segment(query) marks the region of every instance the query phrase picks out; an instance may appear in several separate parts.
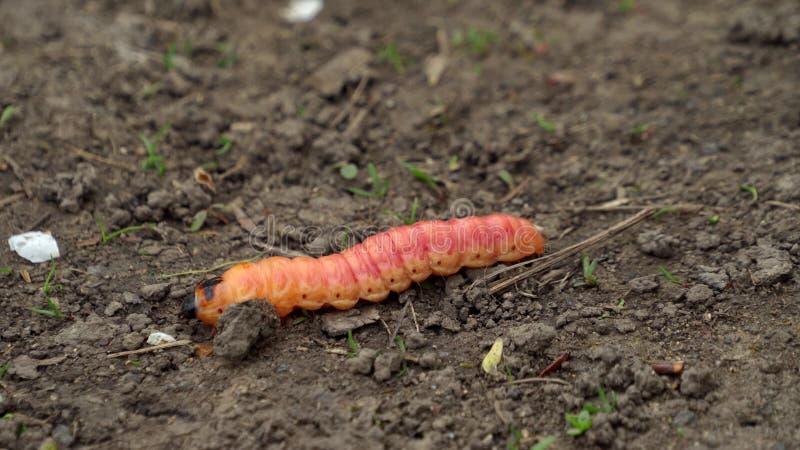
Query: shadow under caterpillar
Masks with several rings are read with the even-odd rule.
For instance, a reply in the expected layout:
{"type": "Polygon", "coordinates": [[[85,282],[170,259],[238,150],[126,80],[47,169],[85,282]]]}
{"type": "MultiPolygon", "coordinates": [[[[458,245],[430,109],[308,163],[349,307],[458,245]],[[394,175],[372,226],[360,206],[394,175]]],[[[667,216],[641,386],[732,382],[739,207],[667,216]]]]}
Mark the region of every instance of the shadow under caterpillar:
{"type": "Polygon", "coordinates": [[[512,262],[544,252],[544,238],[539,230],[528,220],[504,214],[493,214],[488,216],[418,222],[408,226],[395,227],[369,237],[359,244],[338,253],[317,258],[303,257],[270,257],[255,263],[243,263],[230,268],[221,277],[206,281],[197,286],[193,297],[188,297],[180,315],[187,318],[195,318],[214,326],[227,305],[259,298],[267,299],[275,308],[280,317],[285,317],[296,308],[315,310],[328,305],[338,309],[350,309],[361,299],[373,302],[383,301],[391,292],[403,292],[414,282],[420,282],[432,275],[448,276],[457,272],[463,267],[478,268],[490,266],[498,262],[512,262]]]}

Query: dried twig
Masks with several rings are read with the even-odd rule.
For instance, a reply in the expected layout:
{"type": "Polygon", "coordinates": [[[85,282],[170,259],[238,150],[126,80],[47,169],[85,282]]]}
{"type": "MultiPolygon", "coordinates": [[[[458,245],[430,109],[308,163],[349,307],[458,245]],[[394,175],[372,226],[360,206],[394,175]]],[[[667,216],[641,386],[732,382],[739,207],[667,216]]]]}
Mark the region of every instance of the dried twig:
{"type": "Polygon", "coordinates": [[[509,201],[519,194],[524,191],[528,184],[531,178],[526,178],[516,186],[500,199],[498,201],[499,205],[505,203],[509,201]]]}
{"type": "Polygon", "coordinates": [[[17,193],[6,197],[2,199],[0,199],[0,208],[2,208],[21,199],[25,196],[23,193],[17,193]]]}
{"type": "MultiPolygon", "coordinates": [[[[489,289],[489,294],[493,294],[503,290],[511,286],[520,281],[549,269],[557,264],[570,258],[574,255],[594,246],[613,237],[632,226],[650,217],[653,212],[653,208],[646,208],[635,215],[618,223],[606,230],[578,243],[544,257],[512,265],[495,272],[491,275],[493,276],[530,264],[531,266],[528,270],[506,279],[490,284],[489,289]]],[[[482,280],[478,280],[472,285],[474,286],[480,282],[485,282],[486,278],[482,280]]]]}
{"type": "Polygon", "coordinates": [[[113,358],[130,355],[146,353],[151,352],[162,349],[180,346],[189,345],[192,343],[191,340],[177,340],[179,341],[170,342],[140,349],[120,352],[116,353],[108,354],[106,358],[113,358]]]}
{"type": "Polygon", "coordinates": [[[572,384],[562,379],[557,378],[545,377],[532,377],[530,378],[526,378],[515,380],[510,384],[514,385],[518,384],[541,383],[550,383],[566,385],[570,385],[572,384]]]}
{"type": "Polygon", "coordinates": [[[136,167],[125,163],[91,153],[85,150],[78,148],[72,148],[71,151],[77,155],[87,160],[100,163],[121,169],[128,171],[133,172],[137,171],[136,167]]]}
{"type": "Polygon", "coordinates": [[[18,164],[12,158],[7,155],[3,157],[8,164],[11,168],[13,173],[18,180],[27,198],[32,198],[33,196],[31,191],[28,187],[25,179],[18,164]]]}
{"type": "Polygon", "coordinates": [[[779,207],[796,210],[800,210],[800,205],[792,204],[779,201],[772,200],[764,202],[768,205],[779,207]]]}
{"type": "Polygon", "coordinates": [[[544,377],[548,374],[561,367],[564,361],[570,356],[570,352],[565,352],[556,359],[556,360],[543,370],[539,373],[538,377],[544,377]]]}

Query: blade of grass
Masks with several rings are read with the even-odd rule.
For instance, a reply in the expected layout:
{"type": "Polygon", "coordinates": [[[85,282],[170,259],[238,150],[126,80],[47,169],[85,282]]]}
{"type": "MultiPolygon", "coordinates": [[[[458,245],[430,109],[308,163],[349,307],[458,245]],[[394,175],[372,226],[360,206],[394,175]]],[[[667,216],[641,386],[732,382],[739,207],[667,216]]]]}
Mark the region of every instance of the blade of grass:
{"type": "Polygon", "coordinates": [[[424,182],[433,190],[438,194],[441,193],[440,189],[435,178],[426,172],[404,161],[399,161],[400,165],[410,172],[414,177],[424,182]]]}

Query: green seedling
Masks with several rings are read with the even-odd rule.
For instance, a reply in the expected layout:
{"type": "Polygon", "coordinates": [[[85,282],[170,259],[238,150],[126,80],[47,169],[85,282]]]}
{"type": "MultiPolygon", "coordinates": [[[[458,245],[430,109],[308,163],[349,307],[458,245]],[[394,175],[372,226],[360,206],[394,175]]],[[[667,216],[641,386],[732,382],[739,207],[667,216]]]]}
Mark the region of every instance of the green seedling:
{"type": "Polygon", "coordinates": [[[0,267],[0,273],[7,274],[13,273],[13,269],[8,267],[0,267]]]}
{"type": "Polygon", "coordinates": [[[239,59],[235,49],[228,44],[222,44],[217,45],[217,50],[220,55],[217,61],[217,66],[221,68],[229,68],[233,66],[238,63],[239,59]]]}
{"type": "Polygon", "coordinates": [[[5,375],[9,369],[11,364],[11,362],[9,359],[0,369],[0,379],[2,379],[5,375]]]}
{"type": "Polygon", "coordinates": [[[635,6],[635,0],[621,0],[618,5],[618,7],[619,11],[626,14],[631,12],[634,10],[635,6]]]}
{"type": "MultiPolygon", "coordinates": [[[[406,354],[406,346],[403,338],[399,335],[395,337],[395,341],[401,353],[406,354]]],[[[406,361],[404,358],[402,362],[401,370],[397,373],[396,378],[400,378],[406,374],[408,370],[408,366],[406,361]]]]}
{"type": "Polygon", "coordinates": [[[599,385],[597,389],[599,399],[601,403],[599,407],[588,403],[584,405],[584,410],[592,414],[599,413],[610,413],[614,411],[616,407],[617,398],[616,393],[612,391],[609,399],[606,395],[604,389],[599,385]]]}
{"type": "Polygon", "coordinates": [[[647,124],[643,124],[632,128],[628,132],[629,135],[636,138],[643,138],[649,135],[650,131],[650,126],[647,124]]]}
{"type": "Polygon", "coordinates": [[[312,317],[311,314],[308,310],[302,309],[301,310],[302,315],[301,317],[297,317],[292,320],[292,325],[298,325],[308,320],[312,317]]]}
{"type": "Polygon", "coordinates": [[[565,432],[571,436],[577,436],[581,435],[591,428],[592,420],[589,411],[584,409],[577,414],[565,414],[565,419],[571,427],[565,432]]]}
{"type": "Polygon", "coordinates": [[[355,179],[358,173],[358,167],[354,164],[350,163],[342,165],[339,169],[339,172],[341,177],[347,180],[355,179]]]}
{"type": "Polygon", "coordinates": [[[143,162],[142,167],[146,170],[155,168],[158,171],[159,175],[164,175],[165,169],[165,163],[163,157],[157,154],[156,150],[159,143],[166,135],[171,126],[170,123],[162,127],[152,139],[143,134],[139,135],[140,139],[144,144],[148,154],[148,158],[143,162]]]}
{"type": "Polygon", "coordinates": [[[393,216],[407,225],[410,225],[416,222],[417,218],[418,203],[418,199],[419,198],[415,197],[411,207],[411,211],[409,217],[404,217],[393,211],[387,210],[383,213],[393,216]]]}
{"type": "Polygon", "coordinates": [[[406,169],[416,178],[424,182],[433,190],[438,194],[442,194],[435,178],[426,172],[404,161],[399,161],[400,165],[406,169]]]}
{"type": "Polygon", "coordinates": [[[203,226],[207,218],[208,211],[204,209],[195,214],[192,220],[190,227],[190,231],[195,232],[199,231],[203,226]]]}
{"type": "Polygon", "coordinates": [[[460,166],[459,159],[457,155],[452,155],[448,161],[448,170],[452,172],[458,170],[460,166]]]}
{"type": "Polygon", "coordinates": [[[359,352],[359,348],[353,336],[352,331],[353,330],[349,330],[348,332],[347,339],[348,344],[351,350],[351,351],[347,356],[348,358],[352,358],[357,356],[359,352]]]}
{"type": "Polygon", "coordinates": [[[494,43],[497,39],[497,35],[492,32],[470,27],[465,34],[460,31],[456,31],[453,36],[452,41],[453,45],[457,47],[464,47],[467,52],[475,56],[482,56],[488,53],[492,43],[494,43]]]}
{"type": "Polygon", "coordinates": [[[667,269],[662,266],[659,266],[659,271],[666,277],[669,282],[674,284],[681,285],[683,284],[675,278],[667,269]]]}
{"type": "Polygon", "coordinates": [[[548,132],[554,132],[556,129],[556,124],[552,122],[547,120],[539,113],[534,113],[531,117],[539,126],[539,127],[548,132]]]}
{"type": "Polygon", "coordinates": [[[519,429],[513,426],[510,426],[511,440],[507,445],[507,450],[520,450],[521,446],[522,435],[519,429]]]}
{"type": "Polygon", "coordinates": [[[56,269],[56,264],[55,259],[51,259],[51,268],[45,280],[43,287],[43,291],[48,308],[49,309],[27,308],[32,312],[50,317],[63,318],[63,316],[55,302],[52,299],[49,294],[54,290],[61,287],[58,285],[51,285],[56,269]]]}
{"type": "Polygon", "coordinates": [[[107,243],[112,239],[121,235],[125,233],[131,232],[153,227],[155,225],[147,223],[142,225],[138,225],[126,227],[115,231],[111,233],[107,233],[107,231],[99,215],[95,215],[95,221],[99,228],[101,232],[101,238],[103,243],[107,243]]]}
{"type": "Polygon", "coordinates": [[[507,185],[509,189],[513,189],[515,184],[513,177],[507,170],[503,169],[498,174],[502,181],[507,185]]]}
{"type": "Polygon", "coordinates": [[[220,146],[215,150],[215,154],[221,156],[227,154],[234,145],[234,140],[226,135],[220,135],[217,141],[217,145],[220,146]]]}
{"type": "Polygon", "coordinates": [[[155,82],[145,86],[141,91],[140,96],[144,99],[157,95],[162,88],[162,84],[159,82],[155,82]]]}
{"type": "Polygon", "coordinates": [[[372,186],[372,191],[367,191],[356,188],[348,188],[349,191],[357,195],[378,200],[383,199],[388,192],[388,181],[384,178],[378,176],[377,171],[373,163],[368,163],[367,169],[369,173],[372,186]]]}
{"type": "Polygon", "coordinates": [[[510,367],[506,365],[504,367],[507,378],[509,384],[513,384],[515,378],[510,367]]]}
{"type": "Polygon", "coordinates": [[[243,263],[252,262],[263,258],[266,252],[261,252],[253,257],[241,260],[231,261],[227,261],[208,268],[184,271],[159,275],[159,279],[167,279],[181,276],[205,274],[213,272],[243,263]]]}
{"type": "Polygon", "coordinates": [[[711,225],[715,225],[719,223],[720,219],[721,218],[717,215],[711,215],[708,219],[708,223],[711,225]]]}
{"type": "Polygon", "coordinates": [[[530,448],[530,450],[546,450],[553,444],[557,441],[556,436],[548,436],[543,438],[530,448]]]}
{"type": "Polygon", "coordinates": [[[581,286],[594,287],[599,285],[599,281],[594,274],[598,266],[598,262],[596,259],[590,261],[588,254],[583,253],[582,262],[582,267],[584,280],[576,283],[574,286],[578,287],[581,286]]]}
{"type": "Polygon", "coordinates": [[[658,218],[667,213],[674,211],[674,207],[664,207],[655,212],[653,215],[654,218],[658,218]]]}
{"type": "Polygon", "coordinates": [[[10,105],[5,107],[0,115],[0,128],[2,127],[11,120],[17,111],[17,109],[14,105],[10,105]]]}
{"type": "Polygon", "coordinates": [[[407,59],[400,55],[394,43],[391,42],[377,52],[377,56],[379,63],[388,63],[400,74],[405,72],[407,59]]]}
{"type": "Polygon", "coordinates": [[[176,43],[171,43],[163,55],[163,63],[165,68],[168,72],[173,70],[175,66],[174,61],[176,53],[176,43]]]}
{"type": "Polygon", "coordinates": [[[743,184],[739,186],[741,190],[745,191],[750,193],[752,197],[751,203],[753,203],[757,202],[758,198],[758,193],[756,187],[753,185],[747,185],[743,184]]]}

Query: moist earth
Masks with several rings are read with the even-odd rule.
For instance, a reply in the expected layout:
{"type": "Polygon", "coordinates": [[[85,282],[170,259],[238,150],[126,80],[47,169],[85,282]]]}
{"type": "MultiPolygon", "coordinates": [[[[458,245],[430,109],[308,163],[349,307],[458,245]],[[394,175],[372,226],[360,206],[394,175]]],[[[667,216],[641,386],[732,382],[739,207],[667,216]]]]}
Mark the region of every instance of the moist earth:
{"type": "Polygon", "coordinates": [[[673,448],[790,449],[800,446],[800,282],[800,95],[800,7],[796,1],[497,1],[397,2],[329,0],[315,20],[291,25],[281,15],[284,2],[188,0],[118,2],[102,0],[0,1],[0,230],[4,237],[31,230],[47,230],[58,240],[62,256],[51,263],[30,264],[7,249],[0,251],[0,448],[528,448],[548,436],[556,437],[550,448],[673,448]],[[180,318],[181,305],[197,284],[220,273],[224,263],[277,254],[328,254],[402,221],[501,212],[529,218],[544,230],[550,254],[599,232],[648,205],[659,211],[636,227],[587,251],[586,266],[597,268],[585,277],[581,254],[549,271],[492,294],[486,283],[493,269],[466,270],[446,279],[434,278],[376,305],[359,304],[357,312],[299,311],[280,321],[256,303],[228,311],[218,333],[196,321],[180,318]],[[504,355],[495,374],[484,374],[480,362],[497,337],[505,341],[504,355]],[[191,343],[150,351],[146,339],[156,330],[191,343]],[[564,414],[577,414],[591,403],[591,425],[574,437],[564,414]],[[651,364],[684,361],[683,373],[657,374],[651,364]],[[541,377],[542,371],[567,353],[563,364],[541,377]],[[419,169],[419,180],[400,161],[419,169]]]}

